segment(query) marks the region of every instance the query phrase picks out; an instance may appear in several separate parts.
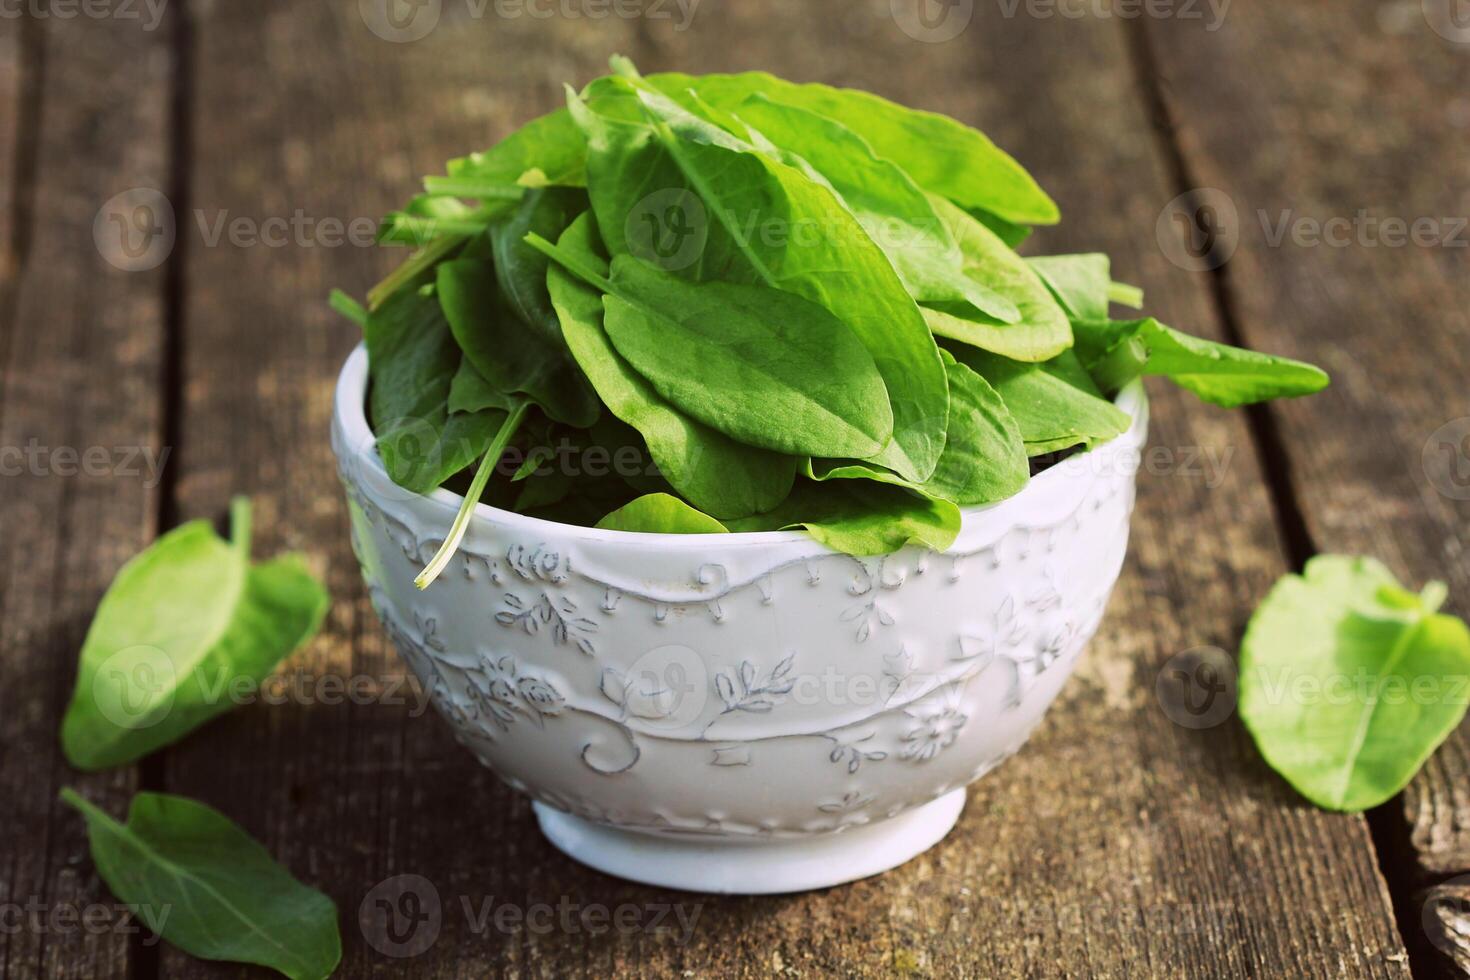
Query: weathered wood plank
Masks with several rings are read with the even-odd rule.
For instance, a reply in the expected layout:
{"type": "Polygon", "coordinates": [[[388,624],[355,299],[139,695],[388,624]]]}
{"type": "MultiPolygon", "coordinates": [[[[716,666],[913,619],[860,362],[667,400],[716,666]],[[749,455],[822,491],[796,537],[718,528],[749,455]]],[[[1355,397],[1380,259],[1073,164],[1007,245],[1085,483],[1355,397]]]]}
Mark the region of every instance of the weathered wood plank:
{"type": "MultiPolygon", "coordinates": [[[[1470,613],[1470,454],[1470,395],[1463,380],[1470,372],[1470,233],[1465,230],[1470,162],[1464,151],[1470,108],[1463,95],[1470,80],[1470,35],[1445,18],[1453,4],[1276,4],[1246,1],[1232,9],[1226,28],[1211,36],[1167,23],[1150,25],[1163,85],[1181,125],[1181,143],[1196,183],[1224,191],[1238,212],[1239,248],[1223,269],[1242,333],[1255,344],[1322,363],[1333,375],[1333,387],[1319,397],[1271,408],[1289,453],[1291,475],[1310,536],[1320,550],[1371,554],[1387,562],[1403,580],[1416,585],[1434,577],[1450,583],[1450,612],[1470,613]],[[1312,226],[1337,219],[1335,244],[1312,226]],[[1385,223],[1400,220],[1411,236],[1385,223]]],[[[1470,730],[1462,727],[1384,815],[1393,857],[1413,890],[1470,870],[1470,730]]]]}
{"type": "MultiPolygon", "coordinates": [[[[922,893],[925,860],[945,884],[910,916],[889,908],[889,948],[869,964],[918,958],[936,973],[1080,975],[1403,975],[1402,953],[1362,821],[1325,817],[1299,805],[1267,771],[1235,721],[1201,733],[1172,725],[1153,698],[1154,681],[1172,654],[1208,644],[1232,650],[1250,607],[1284,565],[1261,472],[1242,416],[1207,408],[1167,388],[1157,388],[1153,441],[1164,473],[1143,474],[1132,560],[1090,658],[1030,747],[975,789],[960,828],[933,856],[870,886],[882,894],[909,878],[922,893]],[[1189,458],[1213,450],[1223,472],[1189,458]]],[[[1151,309],[1197,332],[1220,335],[1208,294],[1161,258],[1152,231],[1169,178],[1153,147],[1117,23],[1004,16],[997,6],[978,5],[967,32],[947,43],[911,44],[893,24],[865,25],[857,15],[785,7],[746,14],[761,25],[761,64],[806,77],[862,86],[981,125],[1020,157],[1058,197],[1066,224],[1037,236],[1046,250],[1104,249],[1115,255],[1117,275],[1148,287],[1151,309]],[[842,44],[810,45],[833,22],[844,28],[842,44]]],[[[705,21],[687,43],[670,39],[665,57],[712,67],[742,67],[751,58],[705,21]]],[[[884,920],[882,907],[863,909],[858,888],[835,901],[858,921],[884,920]]]]}
{"type": "MultiPolygon", "coordinates": [[[[211,229],[218,218],[290,219],[298,208],[311,222],[368,220],[368,240],[356,247],[211,245],[193,219],[182,233],[187,253],[183,424],[178,496],[183,516],[217,513],[233,493],[249,492],[257,502],[257,553],[290,547],[308,551],[335,599],[323,636],[284,670],[307,681],[361,676],[388,690],[404,673],[366,601],[348,541],[345,511],[327,438],[333,384],[357,332],[324,306],[328,289],[338,284],[360,295],[403,256],[370,244],[376,220],[411,194],[421,174],[441,172],[446,159],[485,145],[560,98],[564,79],[591,76],[611,51],[632,47],[630,26],[594,38],[582,23],[533,19],[473,19],[464,5],[446,3],[436,29],[418,41],[397,43],[373,34],[354,0],[301,0],[260,9],[236,4],[194,4],[193,205],[211,229]]],[[[550,849],[536,838],[528,808],[465,755],[440,723],[383,696],[368,704],[287,703],[247,705],[169,753],[167,788],[204,799],[236,818],[302,878],[325,886],[342,907],[347,975],[365,975],[384,961],[355,926],[358,905],[375,884],[397,873],[422,873],[435,883],[458,916],[457,894],[512,896],[499,868],[550,861],[550,849]]],[[[413,970],[442,975],[486,975],[524,955],[511,940],[476,939],[446,930],[445,937],[413,970]]],[[[228,972],[169,951],[161,966],[167,976],[228,972]]]]}
{"type": "MultiPolygon", "coordinates": [[[[4,381],[0,391],[0,542],[0,660],[6,675],[0,694],[0,821],[8,842],[0,855],[0,903],[36,907],[0,931],[0,971],[9,977],[126,976],[131,945],[127,933],[83,928],[77,914],[90,904],[105,906],[112,926],[125,920],[90,867],[82,821],[56,800],[60,786],[72,785],[119,813],[137,781],[133,769],[86,777],[68,769],[56,736],[72,688],[76,657],[96,601],[118,567],[153,537],[158,503],[156,475],[134,453],[161,454],[164,270],[126,271],[108,262],[130,263],[112,224],[94,244],[94,222],[105,201],[130,188],[167,186],[168,170],[169,33],[111,21],[7,18],[0,29],[1,178],[25,203],[7,195],[5,213],[27,219],[21,254],[8,255],[7,305],[0,307],[4,381]],[[41,101],[34,112],[18,104],[21,91],[41,101]],[[39,120],[41,125],[21,133],[19,120],[39,120]]],[[[6,246],[17,239],[8,223],[2,230],[6,246]]],[[[130,220],[133,208],[118,206],[114,212],[130,220]]]]}
{"type": "Polygon", "coordinates": [[[22,181],[23,162],[19,156],[24,112],[23,92],[24,78],[24,29],[20,21],[4,21],[0,26],[0,297],[8,297],[15,277],[14,234],[19,185],[22,181]]]}
{"type": "MultiPolygon", "coordinates": [[[[299,874],[326,887],[343,909],[348,975],[365,975],[384,960],[354,928],[358,909],[375,884],[399,873],[425,876],[444,906],[438,941],[409,965],[416,975],[797,975],[1402,976],[1401,954],[1361,821],[1315,814],[1272,780],[1235,724],[1201,733],[1175,727],[1153,701],[1154,676],[1172,653],[1203,645],[1233,646],[1251,602],[1285,566],[1244,421],[1159,392],[1155,444],[1177,453],[1170,473],[1144,478],[1133,560],[1088,662],[1027,750],[976,788],[960,828],[936,850],[890,875],[827,892],[774,899],[712,899],[625,884],[575,866],[539,839],[526,804],[480,771],[437,721],[391,705],[246,707],[169,753],[168,787],[216,803],[262,838],[299,874]],[[638,930],[592,937],[583,929],[477,931],[460,902],[480,906],[636,905],[638,930]],[[1192,475],[1177,454],[1197,448],[1229,453],[1224,472],[1192,475]],[[698,917],[686,939],[675,917],[652,928],[661,903],[698,917]]],[[[701,5],[692,23],[464,18],[446,5],[440,25],[421,41],[391,45],[363,30],[355,3],[282,5],[265,14],[218,4],[198,11],[194,206],[262,218],[304,207],[314,218],[371,216],[401,200],[416,175],[559,102],[561,82],[595,75],[609,51],[632,52],[646,70],[765,67],[793,77],[853,83],[987,125],[1055,188],[1072,221],[1051,247],[1107,247],[1119,257],[1119,272],[1153,289],[1156,309],[1203,332],[1217,331],[1206,294],[1151,250],[1157,196],[1168,186],[1137,101],[1122,36],[1112,25],[1008,21],[988,13],[949,44],[920,45],[868,8],[828,3],[701,5]],[[252,67],[274,65],[271,86],[260,86],[252,67]]],[[[258,495],[261,550],[290,545],[312,550],[337,599],[326,636],[290,667],[308,674],[400,674],[360,593],[325,440],[331,383],[353,331],[328,319],[320,303],[330,284],[366,285],[387,260],[362,249],[205,248],[190,230],[185,320],[188,332],[181,506],[186,514],[211,513],[241,489],[258,495]]],[[[180,976],[231,972],[166,953],[165,973],[180,976]]]]}

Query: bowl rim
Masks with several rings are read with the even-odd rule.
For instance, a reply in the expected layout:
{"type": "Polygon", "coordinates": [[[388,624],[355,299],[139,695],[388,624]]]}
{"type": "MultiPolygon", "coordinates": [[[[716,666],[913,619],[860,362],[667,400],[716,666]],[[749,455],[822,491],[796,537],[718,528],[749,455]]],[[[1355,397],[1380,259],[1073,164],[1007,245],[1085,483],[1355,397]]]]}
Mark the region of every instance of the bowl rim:
{"type": "MultiPolygon", "coordinates": [[[[559,533],[572,532],[580,539],[612,543],[651,545],[674,548],[707,549],[715,538],[724,547],[817,542],[803,529],[697,534],[625,531],[568,524],[520,514],[481,502],[475,505],[471,525],[482,522],[527,530],[558,529],[559,533]]],[[[392,484],[376,448],[376,438],[367,421],[365,404],[368,373],[368,356],[365,343],[360,341],[347,357],[339,373],[334,392],[333,424],[340,426],[344,440],[338,457],[346,455],[371,469],[375,478],[392,484]]],[[[1068,458],[1067,462],[1126,451],[1129,444],[1137,441],[1141,428],[1148,423],[1148,401],[1140,378],[1123,387],[1112,402],[1132,419],[1129,429],[1107,442],[1068,458]]],[[[1023,489],[1005,500],[960,509],[962,521],[1006,506],[1021,506],[1027,496],[1039,496],[1049,487],[1077,475],[1071,467],[1056,465],[1030,478],[1023,489]]],[[[463,502],[463,496],[441,486],[426,495],[399,489],[413,499],[444,509],[451,521],[463,502]]]]}

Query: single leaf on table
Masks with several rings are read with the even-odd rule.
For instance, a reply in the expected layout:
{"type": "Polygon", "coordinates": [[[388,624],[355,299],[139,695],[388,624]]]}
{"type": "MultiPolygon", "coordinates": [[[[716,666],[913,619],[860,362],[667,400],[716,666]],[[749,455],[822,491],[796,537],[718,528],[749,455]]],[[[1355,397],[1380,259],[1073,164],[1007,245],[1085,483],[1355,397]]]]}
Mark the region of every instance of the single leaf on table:
{"type": "Polygon", "coordinates": [[[176,741],[200,725],[235,706],[230,697],[241,682],[256,684],[317,632],[330,602],[325,591],[297,555],[286,555],[252,566],[249,556],[249,502],[241,498],[232,505],[234,542],[221,540],[207,521],[194,521],[172,530],[123,566],[102,599],[81,650],[76,687],[61,726],[62,745],[69,762],[79,769],[94,770],[127,764],[176,741]]]}
{"type": "Polygon", "coordinates": [[[823,483],[799,481],[788,498],[771,512],[724,523],[733,532],[805,528],[814,539],[833,550],[856,556],[888,554],[911,544],[943,552],[954,543],[963,521],[958,507],[953,502],[933,499],[898,486],[865,479],[846,479],[823,483]]]}
{"type": "Polygon", "coordinates": [[[431,286],[399,293],[371,312],[364,333],[372,382],[369,395],[369,415],[376,437],[377,448],[390,478],[401,487],[425,495],[480,458],[508,416],[501,410],[450,413],[447,402],[462,355],[431,286]]]}
{"type": "Polygon", "coordinates": [[[871,460],[914,480],[928,479],[942,451],[948,402],[944,368],[921,314],[885,256],[832,191],[686,110],[647,86],[621,78],[604,78],[588,87],[587,102],[571,96],[572,115],[588,134],[590,192],[600,231],[611,255],[628,254],[627,222],[654,194],[685,196],[687,212],[697,200],[704,218],[693,223],[702,234],[686,268],[675,270],[685,278],[765,285],[788,291],[824,307],[850,328],[872,356],[887,389],[893,415],[893,440],[871,460]]]}
{"type": "Polygon", "coordinates": [[[948,440],[934,475],[922,485],[915,485],[889,472],[865,464],[831,460],[808,460],[803,474],[813,480],[846,479],[868,479],[905,487],[930,497],[951,501],[962,507],[976,506],[1003,500],[1022,490],[1029,478],[1028,452],[1019,428],[997,392],[982,377],[941,350],[949,374],[951,405],[948,440]]]}
{"type": "Polygon", "coordinates": [[[1445,594],[1442,584],[1432,583],[1419,597],[1404,590],[1385,567],[1374,559],[1327,555],[1310,559],[1302,575],[1287,575],[1276,584],[1251,619],[1241,646],[1239,692],[1241,717],[1267,762],[1311,802],[1332,810],[1359,811],[1381,804],[1396,795],[1463,718],[1470,698],[1470,631],[1460,619],[1437,612],[1445,594]]]}
{"type": "Polygon", "coordinates": [[[141,791],[132,799],[127,824],[120,823],[68,787],[60,797],[85,818],[92,856],[98,873],[118,900],[140,910],[140,918],[174,946],[200,959],[263,965],[295,980],[320,980],[331,975],[342,959],[337,909],[329,897],[296,881],[260,844],[215,809],[182,797],[141,791]]]}
{"type": "Polygon", "coordinates": [[[1031,457],[1078,445],[1089,447],[1107,441],[1126,431],[1131,423],[1129,416],[1110,402],[1088,393],[1041,365],[1020,363],[972,348],[955,346],[948,349],[956,358],[984,378],[999,395],[1019,428],[1031,457]]]}
{"type": "MultiPolygon", "coordinates": [[[[550,293],[571,350],[610,413],[642,433],[653,460],[671,485],[697,508],[719,519],[742,517],[774,508],[789,493],[797,470],[795,458],[743,445],[682,413],[666,401],[618,353],[605,333],[602,294],[556,264],[547,272],[550,293]]],[[[556,244],[562,252],[572,253],[601,276],[609,275],[607,260],[595,250],[598,237],[590,211],[572,224],[556,244]]]]}
{"type": "Polygon", "coordinates": [[[543,324],[529,325],[509,306],[490,262],[474,258],[460,258],[437,267],[437,295],[455,341],[484,380],[504,395],[525,395],[552,418],[582,428],[595,422],[600,408],[594,392],[561,340],[559,328],[551,340],[543,324]]]}
{"type": "Polygon", "coordinates": [[[945,116],[901,106],[870,93],[815,84],[794,84],[761,71],[738,74],[694,76],[669,73],[649,76],[648,81],[666,92],[692,88],[711,105],[733,111],[753,93],[763,93],[774,99],[806,109],[843,124],[863,138],[878,155],[902,167],[920,187],[953,200],[964,208],[981,208],[1011,223],[1051,225],[1059,220],[1058,208],[1021,166],[982,133],[945,116]]]}
{"type": "Polygon", "coordinates": [[[632,532],[690,534],[728,533],[728,529],[717,520],[697,510],[678,498],[664,493],[656,493],[642,496],[606,515],[596,524],[596,528],[632,532]]]}
{"type": "Polygon", "coordinates": [[[614,257],[604,302],[606,331],[619,353],[678,409],[745,444],[793,455],[868,457],[877,453],[893,435],[893,423],[886,390],[871,356],[841,321],[820,306],[791,293],[762,286],[718,282],[692,283],[662,272],[627,254],[614,257]]]}
{"type": "Polygon", "coordinates": [[[1074,326],[1077,338],[1077,351],[1090,373],[1104,390],[1116,390],[1139,375],[1162,375],[1206,401],[1228,408],[1281,397],[1304,396],[1324,389],[1330,381],[1326,373],[1311,364],[1196,338],[1173,329],[1150,317],[1131,321],[1078,321],[1074,326]]]}
{"type": "Polygon", "coordinates": [[[831,187],[893,264],[911,296],[917,300],[968,303],[980,313],[1007,324],[1021,317],[1015,303],[980,280],[966,275],[960,250],[947,225],[939,219],[927,195],[896,165],[877,156],[863,140],[841,123],[805,109],[773,101],[763,93],[755,93],[739,105],[739,118],[788,154],[783,161],[809,167],[831,187]]]}
{"type": "Polygon", "coordinates": [[[922,312],[932,333],[1013,359],[1031,362],[1048,360],[1072,346],[1072,331],[1065,312],[1038,274],[987,227],[949,201],[930,195],[936,214],[950,229],[961,250],[966,273],[1012,301],[1020,314],[1016,323],[1001,323],[977,314],[969,308],[957,304],[925,303],[922,312]]]}

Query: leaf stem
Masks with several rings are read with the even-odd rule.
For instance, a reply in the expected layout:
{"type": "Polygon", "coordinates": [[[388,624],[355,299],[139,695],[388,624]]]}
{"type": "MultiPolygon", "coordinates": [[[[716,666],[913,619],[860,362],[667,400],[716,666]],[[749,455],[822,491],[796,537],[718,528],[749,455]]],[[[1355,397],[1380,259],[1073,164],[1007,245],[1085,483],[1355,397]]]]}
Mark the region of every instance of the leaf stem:
{"type": "Polygon", "coordinates": [[[370,310],[376,310],[391,296],[421,273],[434,266],[465,242],[465,236],[449,235],[431,242],[412,255],[379,283],[370,290],[367,297],[370,310]]]}
{"type": "Polygon", "coordinates": [[[232,499],[230,506],[230,536],[233,547],[244,555],[248,562],[251,549],[252,523],[252,508],[250,499],[245,496],[237,496],[232,499]]]}
{"type": "Polygon", "coordinates": [[[612,282],[582,257],[551,243],[532,231],[525,236],[524,241],[553,260],[573,274],[606,293],[614,293],[612,282]]]}
{"type": "MultiPolygon", "coordinates": [[[[649,103],[650,99],[670,102],[664,95],[641,78],[635,71],[633,80],[640,107],[650,128],[690,185],[697,196],[726,232],[766,285],[779,289],[777,278],[765,261],[752,246],[747,235],[736,223],[734,218],[721,204],[721,200],[702,172],[692,164],[684,150],[681,138],[664,119],[660,118],[649,103]]],[[[760,153],[749,153],[768,168],[771,163],[763,159],[760,153]]],[[[730,147],[707,141],[704,145],[730,150],[730,147]]]]}
{"type": "Polygon", "coordinates": [[[1112,302],[1135,309],[1140,309],[1144,302],[1144,293],[1141,288],[1121,282],[1111,281],[1108,286],[1108,299],[1112,302]]]}
{"type": "Polygon", "coordinates": [[[1117,343],[1099,358],[1086,366],[1100,388],[1106,392],[1115,392],[1144,373],[1149,361],[1150,353],[1146,344],[1136,336],[1128,336],[1117,343]]]}
{"type": "Polygon", "coordinates": [[[1448,589],[1445,583],[1439,580],[1432,580],[1425,585],[1420,594],[1423,613],[1427,616],[1436,614],[1447,599],[1448,589]]]}
{"type": "Polygon", "coordinates": [[[376,310],[397,291],[453,253],[473,237],[486,231],[495,219],[513,205],[516,199],[500,197],[484,199],[478,208],[469,209],[462,206],[446,212],[441,205],[458,204],[448,198],[432,197],[430,202],[441,202],[440,214],[420,215],[400,211],[388,215],[379,234],[380,243],[423,245],[367,294],[369,310],[376,310]]]}
{"type": "Polygon", "coordinates": [[[59,792],[59,798],[78,811],[107,821],[115,824],[116,822],[110,815],[93,804],[70,787],[62,787],[59,792]]]}
{"type": "Polygon", "coordinates": [[[473,215],[462,217],[425,216],[397,213],[389,217],[379,238],[380,242],[419,245],[433,241],[443,236],[472,236],[487,230],[490,221],[478,219],[473,215]]]}
{"type": "Polygon", "coordinates": [[[330,294],[329,303],[332,309],[361,328],[366,329],[368,315],[366,309],[351,296],[340,289],[333,289],[330,294]]]}
{"type": "Polygon", "coordinates": [[[609,66],[614,73],[624,78],[635,81],[642,81],[642,77],[631,60],[626,56],[619,54],[612,54],[609,59],[609,66]]]}
{"type": "Polygon", "coordinates": [[[481,178],[448,176],[430,176],[423,179],[427,194],[472,198],[483,200],[500,200],[519,201],[526,189],[518,185],[508,185],[486,181],[481,178]]]}
{"type": "Polygon", "coordinates": [[[415,580],[415,585],[421,590],[426,589],[442,572],[457,551],[468,529],[474,510],[495,467],[509,442],[522,423],[530,407],[530,402],[521,399],[511,411],[482,458],[471,485],[451,526],[449,534],[435,555],[415,580]]]}

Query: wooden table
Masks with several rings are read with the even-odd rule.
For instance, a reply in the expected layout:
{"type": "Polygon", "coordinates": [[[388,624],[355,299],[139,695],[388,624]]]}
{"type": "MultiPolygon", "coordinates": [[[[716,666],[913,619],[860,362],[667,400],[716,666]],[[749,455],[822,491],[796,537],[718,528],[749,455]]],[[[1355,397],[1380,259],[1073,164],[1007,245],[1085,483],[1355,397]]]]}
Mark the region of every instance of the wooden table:
{"type": "MultiPolygon", "coordinates": [[[[703,0],[687,25],[672,0],[645,0],[645,17],[568,17],[612,8],[587,0],[527,5],[444,0],[434,30],[411,43],[383,40],[359,13],[381,0],[173,0],[160,13],[118,0],[98,18],[62,0],[29,0],[0,20],[0,442],[44,461],[0,480],[0,907],[107,904],[76,816],[56,800],[72,784],[118,813],[139,788],[187,794],[224,810],[342,909],[345,975],[828,976],[1386,977],[1456,975],[1420,924],[1425,891],[1470,870],[1470,729],[1456,734],[1399,799],[1363,816],[1328,814],[1306,804],[1264,765],[1235,717],[1207,729],[1176,724],[1156,692],[1171,657],[1207,646],[1234,651],[1248,614],[1276,577],[1320,550],[1376,554],[1410,583],[1447,579],[1454,612],[1470,614],[1470,442],[1470,231],[1470,30],[1449,0],[1235,0],[1222,19],[1201,0],[1150,7],[1037,0],[951,0],[918,22],[908,0],[703,0]],[[361,294],[401,253],[337,243],[332,228],[389,211],[450,156],[485,146],[597,73],[614,51],[650,70],[770,69],[790,78],[859,86],[981,126],[1025,163],[1060,202],[1066,224],[1036,236],[1042,250],[1108,250],[1118,277],[1147,287],[1151,312],[1191,331],[1315,361],[1333,373],[1333,388],[1311,399],[1227,414],[1160,386],[1127,571],[1084,664],[1023,754],[973,788],[960,826],[937,848],[891,874],[824,892],[769,899],[709,898],[624,884],[574,865],[539,837],[528,806],[455,746],[444,724],[384,695],[345,705],[306,696],[246,706],[138,766],[95,776],[69,770],[55,737],[92,609],[122,561],[180,519],[219,516],[232,493],[256,499],[258,552],[305,549],[336,599],[323,635],[282,669],[288,678],[363,677],[387,693],[404,674],[363,596],[326,438],[333,381],[356,332],[324,307],[333,284],[361,294]],[[438,941],[412,961],[386,958],[364,939],[357,912],[374,885],[399,874],[424,875],[444,901],[438,941]],[[158,255],[121,253],[104,202],[133,187],[161,191],[175,213],[176,243],[158,255]],[[476,929],[470,908],[636,905],[638,928],[595,935],[581,927],[476,929]],[[1429,219],[1439,243],[1392,243],[1387,226],[1312,243],[1308,220],[1429,219]],[[1239,238],[1225,265],[1192,272],[1186,221],[1193,215],[1239,238]],[[109,467],[66,467],[61,448],[105,447],[109,467]],[[131,447],[171,451],[159,481],[128,456],[131,447]],[[698,916],[690,934],[652,922],[661,903],[698,916]],[[284,241],[251,243],[230,230],[237,217],[267,236],[285,228],[284,241]]],[[[246,975],[122,932],[0,928],[0,974],[9,977],[246,975]]]]}

